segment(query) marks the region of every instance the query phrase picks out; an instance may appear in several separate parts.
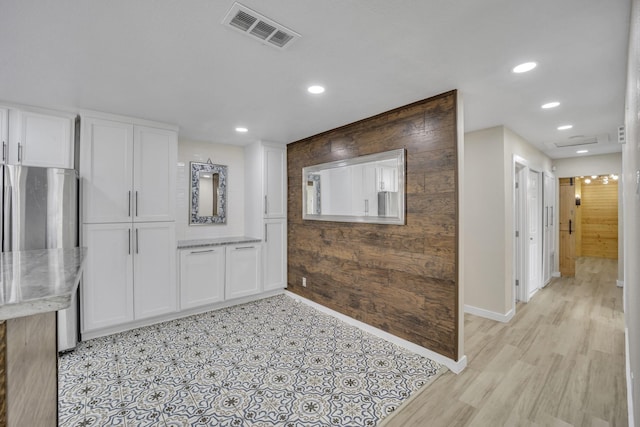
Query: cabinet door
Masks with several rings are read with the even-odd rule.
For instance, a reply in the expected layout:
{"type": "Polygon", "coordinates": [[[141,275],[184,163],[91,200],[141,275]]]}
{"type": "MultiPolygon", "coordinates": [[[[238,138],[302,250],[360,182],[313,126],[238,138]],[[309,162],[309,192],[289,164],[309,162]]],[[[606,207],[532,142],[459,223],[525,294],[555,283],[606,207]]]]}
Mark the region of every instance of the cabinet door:
{"type": "Polygon", "coordinates": [[[174,223],[159,223],[134,223],[133,243],[134,253],[134,311],[136,320],[155,316],[176,311],[178,294],[177,295],[176,256],[175,227],[174,223]]]}
{"type": "Polygon", "coordinates": [[[263,257],[264,261],[264,291],[270,290],[287,288],[287,273],[286,269],[287,249],[286,242],[287,240],[286,219],[272,219],[265,220],[264,253],[263,257]]]}
{"type": "Polygon", "coordinates": [[[88,250],[81,288],[82,308],[82,331],[85,332],[122,324],[133,320],[133,307],[132,230],[130,224],[91,224],[83,226],[83,244],[88,250]]]}
{"type": "Polygon", "coordinates": [[[225,263],[225,247],[216,247],[214,248],[197,248],[180,250],[180,305],[181,309],[188,309],[225,300],[224,299],[225,263]]]}
{"type": "Polygon", "coordinates": [[[125,123],[91,118],[85,118],[82,125],[83,129],[81,149],[80,175],[82,179],[83,209],[83,223],[132,222],[132,185],[133,125],[125,123]]]}
{"type": "Polygon", "coordinates": [[[0,148],[2,151],[0,157],[0,164],[7,164],[8,154],[9,130],[8,122],[9,116],[9,109],[4,107],[0,107],[0,148]]]}
{"type": "Polygon", "coordinates": [[[177,135],[175,131],[139,126],[135,126],[134,160],[134,176],[133,180],[134,194],[134,221],[175,221],[175,195],[177,151],[177,135]]]}
{"type": "Polygon", "coordinates": [[[264,218],[281,218],[286,217],[286,152],[284,147],[278,147],[264,146],[264,189],[265,193],[264,198],[264,218]]]}
{"type": "Polygon", "coordinates": [[[255,294],[261,292],[261,250],[260,245],[256,244],[252,245],[249,244],[245,245],[240,245],[228,246],[226,249],[226,276],[225,299],[228,300],[236,298],[255,294]]]}
{"type": "Polygon", "coordinates": [[[74,119],[68,116],[58,116],[28,111],[11,110],[11,127],[16,126],[17,134],[9,153],[10,163],[44,167],[73,168],[74,119]]]}

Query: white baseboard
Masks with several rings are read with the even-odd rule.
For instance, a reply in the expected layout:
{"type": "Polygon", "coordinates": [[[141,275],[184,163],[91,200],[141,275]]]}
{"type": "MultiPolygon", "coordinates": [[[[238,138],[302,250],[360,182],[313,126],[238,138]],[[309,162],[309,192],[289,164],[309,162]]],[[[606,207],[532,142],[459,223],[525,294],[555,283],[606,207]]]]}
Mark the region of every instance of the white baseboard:
{"type": "Polygon", "coordinates": [[[628,328],[625,328],[625,348],[626,358],[625,356],[626,372],[627,396],[628,416],[629,426],[635,426],[634,421],[634,413],[633,384],[631,376],[631,370],[629,349],[629,345],[628,328]]]}
{"type": "Polygon", "coordinates": [[[622,288],[624,285],[624,281],[618,280],[616,280],[616,286],[622,288]]]}
{"type": "Polygon", "coordinates": [[[512,319],[515,314],[514,309],[509,310],[506,314],[503,314],[491,311],[468,305],[465,305],[464,308],[465,313],[473,314],[474,315],[492,320],[504,323],[508,323],[512,319]]]}
{"type": "Polygon", "coordinates": [[[561,277],[561,273],[559,272],[553,272],[552,275],[552,277],[559,278],[561,277]]]}
{"type": "Polygon", "coordinates": [[[342,321],[378,337],[386,340],[415,353],[428,358],[445,366],[453,372],[457,374],[463,371],[467,364],[467,359],[464,355],[460,360],[456,361],[426,348],[413,343],[350,317],[300,296],[289,291],[285,291],[285,294],[297,301],[304,303],[322,312],[337,318],[342,321]]]}

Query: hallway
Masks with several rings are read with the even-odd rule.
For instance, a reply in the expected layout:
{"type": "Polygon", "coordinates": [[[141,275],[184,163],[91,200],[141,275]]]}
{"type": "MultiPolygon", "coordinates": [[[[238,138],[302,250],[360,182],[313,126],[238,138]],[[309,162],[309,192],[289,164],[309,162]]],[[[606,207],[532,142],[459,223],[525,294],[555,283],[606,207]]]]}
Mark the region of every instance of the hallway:
{"type": "Polygon", "coordinates": [[[628,422],[625,371],[624,317],[621,288],[616,287],[617,261],[603,258],[577,258],[576,263],[576,276],[572,278],[556,278],[527,304],[518,304],[515,317],[507,324],[465,314],[465,352],[468,358],[468,367],[459,375],[448,373],[442,376],[387,421],[386,426],[626,426],[628,422]]]}

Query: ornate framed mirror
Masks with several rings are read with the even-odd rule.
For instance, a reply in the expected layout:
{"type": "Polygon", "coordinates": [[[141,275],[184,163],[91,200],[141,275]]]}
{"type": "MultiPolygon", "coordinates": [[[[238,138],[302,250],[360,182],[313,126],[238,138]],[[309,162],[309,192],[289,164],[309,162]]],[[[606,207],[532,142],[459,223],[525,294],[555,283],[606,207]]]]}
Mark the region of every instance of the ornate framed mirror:
{"type": "Polygon", "coordinates": [[[190,190],[191,201],[189,225],[200,225],[225,224],[227,215],[227,166],[214,164],[209,161],[208,163],[190,162],[191,176],[191,192],[190,190]]]}

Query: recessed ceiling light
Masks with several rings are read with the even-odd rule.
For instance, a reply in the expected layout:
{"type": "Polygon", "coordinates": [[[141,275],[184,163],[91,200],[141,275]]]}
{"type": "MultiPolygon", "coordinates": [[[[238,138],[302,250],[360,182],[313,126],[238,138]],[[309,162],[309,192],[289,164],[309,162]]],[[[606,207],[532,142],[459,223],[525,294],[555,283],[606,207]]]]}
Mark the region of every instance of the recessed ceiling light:
{"type": "Polygon", "coordinates": [[[545,109],[549,109],[557,107],[561,104],[560,103],[556,101],[552,102],[546,103],[541,106],[541,108],[545,109]]]}
{"type": "Polygon", "coordinates": [[[590,151],[586,150],[577,150],[576,153],[578,154],[582,154],[587,153],[590,151]]]}
{"type": "Polygon", "coordinates": [[[559,130],[567,130],[572,128],[574,126],[570,125],[563,125],[556,128],[559,130]]]}
{"type": "Polygon", "coordinates": [[[320,94],[324,92],[325,90],[324,86],[314,85],[307,88],[308,92],[314,94],[320,94]]]}
{"type": "Polygon", "coordinates": [[[591,183],[591,179],[587,178],[587,180],[586,178],[584,182],[587,184],[590,184],[591,183]]]}
{"type": "Polygon", "coordinates": [[[236,127],[235,130],[240,133],[244,133],[248,132],[248,129],[245,127],[236,127]]]}
{"type": "Polygon", "coordinates": [[[596,179],[599,177],[596,175],[592,175],[591,177],[592,179],[596,179]]]}
{"type": "Polygon", "coordinates": [[[537,62],[527,62],[518,65],[511,70],[515,73],[522,73],[527,72],[532,70],[537,66],[537,62]]]}

